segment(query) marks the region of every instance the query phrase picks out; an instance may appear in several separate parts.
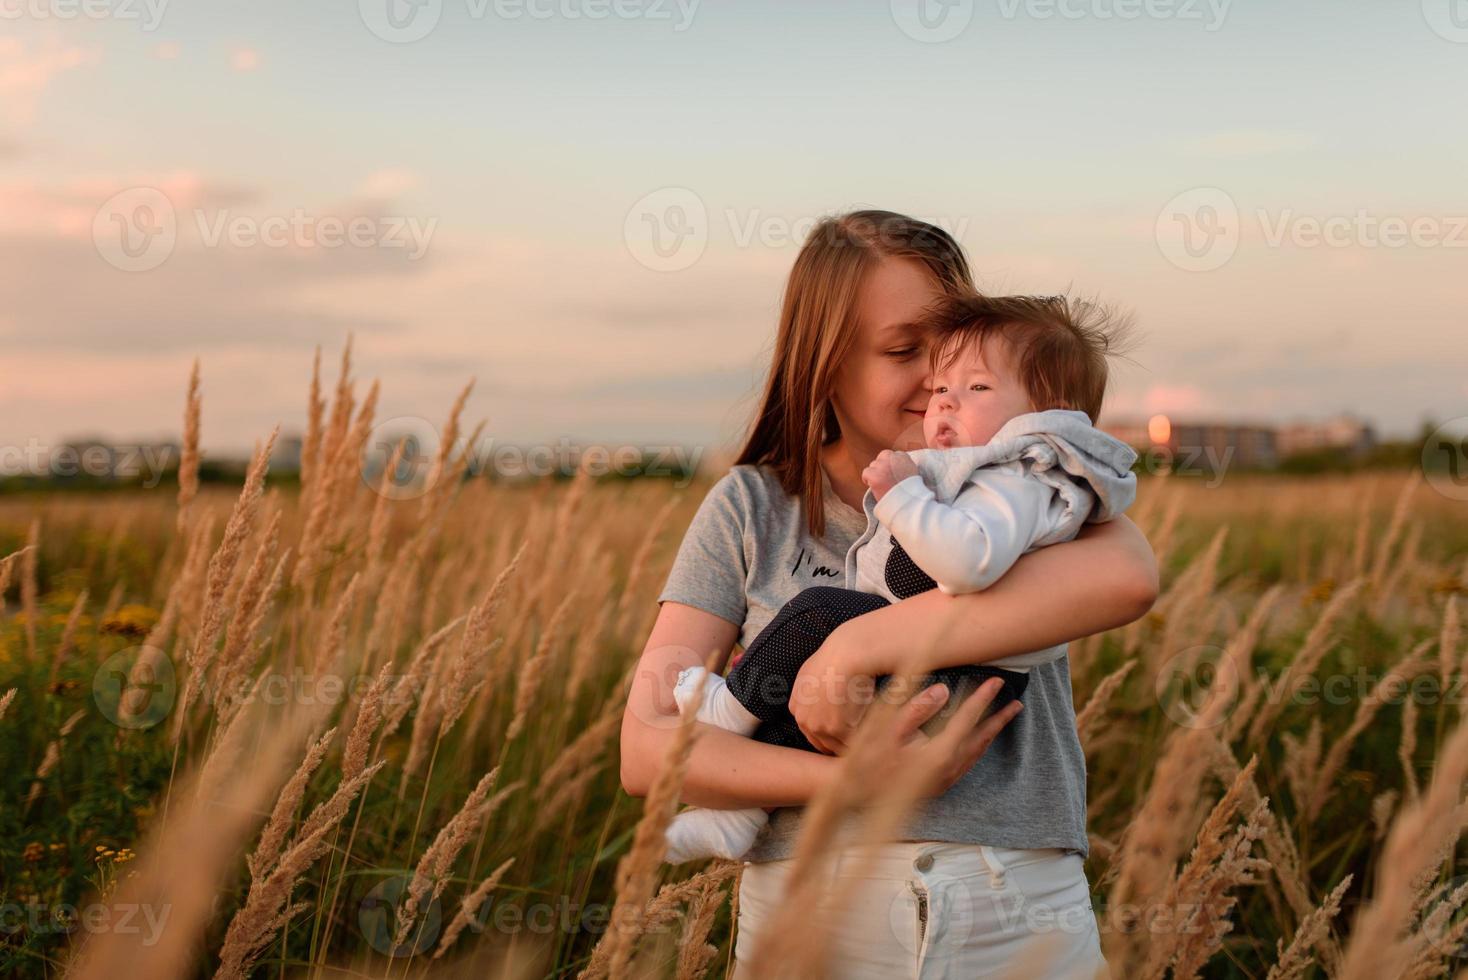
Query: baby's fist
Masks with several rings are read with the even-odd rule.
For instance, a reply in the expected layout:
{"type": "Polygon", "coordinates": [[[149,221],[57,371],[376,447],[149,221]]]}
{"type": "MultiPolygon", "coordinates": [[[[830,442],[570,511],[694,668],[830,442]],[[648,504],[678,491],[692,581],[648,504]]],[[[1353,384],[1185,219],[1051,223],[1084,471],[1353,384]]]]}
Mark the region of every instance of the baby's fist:
{"type": "Polygon", "coordinates": [[[903,480],[918,474],[918,469],[906,453],[889,450],[883,450],[864,470],[862,474],[863,481],[873,492],[879,502],[891,488],[903,480]]]}

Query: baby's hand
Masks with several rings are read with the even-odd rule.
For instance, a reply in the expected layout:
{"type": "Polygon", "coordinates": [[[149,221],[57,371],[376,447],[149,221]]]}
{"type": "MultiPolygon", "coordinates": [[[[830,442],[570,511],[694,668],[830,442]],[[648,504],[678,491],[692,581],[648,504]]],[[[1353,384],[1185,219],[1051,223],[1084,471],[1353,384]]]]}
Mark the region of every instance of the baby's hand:
{"type": "Polygon", "coordinates": [[[901,481],[919,473],[917,466],[906,453],[889,450],[883,450],[862,473],[863,482],[871,489],[879,502],[891,488],[901,481]]]}

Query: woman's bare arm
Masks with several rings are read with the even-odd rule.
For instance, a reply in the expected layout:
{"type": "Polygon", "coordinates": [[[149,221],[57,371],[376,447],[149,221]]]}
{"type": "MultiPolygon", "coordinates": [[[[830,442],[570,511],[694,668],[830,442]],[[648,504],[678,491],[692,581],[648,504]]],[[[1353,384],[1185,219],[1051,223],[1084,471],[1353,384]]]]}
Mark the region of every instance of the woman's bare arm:
{"type": "MultiPolygon", "coordinates": [[[[621,729],[621,778],[624,789],[632,796],[645,796],[664,762],[680,718],[672,693],[679,672],[686,667],[704,663],[711,652],[719,651],[713,669],[722,674],[739,632],[734,624],[696,607],[670,601],[663,603],[637,667],[631,687],[621,729]]],[[[691,751],[680,798],[685,803],[717,808],[805,805],[834,772],[836,759],[822,754],[766,744],[699,722],[700,732],[691,751]]]]}
{"type": "Polygon", "coordinates": [[[949,596],[934,589],[848,621],[834,631],[820,652],[846,672],[870,676],[908,671],[918,674],[939,668],[977,663],[1054,646],[1125,625],[1143,616],[1155,601],[1159,586],[1156,560],[1146,536],[1125,516],[1102,524],[1086,525],[1075,540],[1032,551],[1019,559],[1007,573],[986,591],[949,596]]]}

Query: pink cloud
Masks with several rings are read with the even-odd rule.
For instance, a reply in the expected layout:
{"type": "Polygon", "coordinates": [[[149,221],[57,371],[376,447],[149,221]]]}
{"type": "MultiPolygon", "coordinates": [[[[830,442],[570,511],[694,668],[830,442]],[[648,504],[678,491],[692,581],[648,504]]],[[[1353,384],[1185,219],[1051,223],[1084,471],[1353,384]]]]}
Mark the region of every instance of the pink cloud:
{"type": "Polygon", "coordinates": [[[357,187],[356,194],[360,197],[372,199],[391,199],[396,198],[416,188],[419,182],[417,176],[410,171],[399,169],[384,169],[368,175],[357,187]]]}
{"type": "Polygon", "coordinates": [[[1212,401],[1202,388],[1189,384],[1174,385],[1162,384],[1152,384],[1141,390],[1123,388],[1108,398],[1106,414],[1110,417],[1144,418],[1159,414],[1186,418],[1195,417],[1213,411],[1214,407],[1212,401]]]}
{"type": "Polygon", "coordinates": [[[154,187],[163,192],[177,209],[190,207],[207,197],[212,191],[197,174],[186,172],[129,178],[121,176],[98,176],[77,178],[60,184],[49,185],[31,181],[0,183],[0,212],[6,215],[5,233],[69,239],[90,238],[94,218],[104,202],[121,191],[140,186],[154,187]]]}
{"type": "Polygon", "coordinates": [[[101,58],[101,46],[95,45],[86,47],[65,43],[54,36],[46,36],[31,43],[12,37],[0,37],[0,113],[14,125],[26,126],[33,122],[39,98],[56,76],[82,66],[99,62],[101,58]]]}

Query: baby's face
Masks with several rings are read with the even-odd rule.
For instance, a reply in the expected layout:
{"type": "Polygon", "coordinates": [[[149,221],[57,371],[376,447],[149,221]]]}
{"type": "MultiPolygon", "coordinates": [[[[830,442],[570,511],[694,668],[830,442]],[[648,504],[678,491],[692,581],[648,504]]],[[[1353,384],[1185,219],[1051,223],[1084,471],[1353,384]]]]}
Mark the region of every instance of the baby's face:
{"type": "Polygon", "coordinates": [[[947,448],[986,444],[1004,424],[1019,415],[1034,411],[1030,398],[1017,377],[1011,345],[1002,337],[991,336],[981,345],[971,344],[964,348],[948,368],[934,375],[932,392],[924,420],[924,435],[928,448],[947,448]]]}

